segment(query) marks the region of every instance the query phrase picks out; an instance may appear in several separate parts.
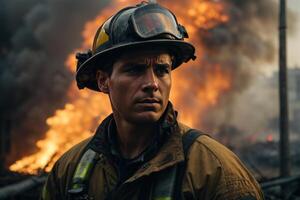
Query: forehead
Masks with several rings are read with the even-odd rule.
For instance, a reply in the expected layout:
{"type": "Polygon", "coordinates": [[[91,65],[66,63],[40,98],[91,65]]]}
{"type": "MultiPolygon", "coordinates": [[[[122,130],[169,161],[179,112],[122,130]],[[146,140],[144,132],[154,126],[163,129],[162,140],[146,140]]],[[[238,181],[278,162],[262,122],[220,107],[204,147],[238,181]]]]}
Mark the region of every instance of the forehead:
{"type": "Polygon", "coordinates": [[[116,61],[116,63],[129,63],[127,62],[134,63],[150,63],[148,62],[154,63],[152,62],[157,63],[172,64],[172,56],[167,51],[163,50],[140,50],[142,51],[129,52],[122,54],[116,61]]]}

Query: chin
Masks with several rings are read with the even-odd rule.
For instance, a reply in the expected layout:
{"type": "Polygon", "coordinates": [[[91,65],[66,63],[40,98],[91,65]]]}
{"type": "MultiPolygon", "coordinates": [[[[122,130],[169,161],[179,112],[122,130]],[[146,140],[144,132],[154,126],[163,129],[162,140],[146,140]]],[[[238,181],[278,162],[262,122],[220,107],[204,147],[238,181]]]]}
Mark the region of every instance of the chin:
{"type": "Polygon", "coordinates": [[[147,111],[145,112],[139,113],[132,117],[134,122],[138,123],[147,124],[152,123],[156,123],[160,118],[162,114],[163,113],[159,113],[151,111],[147,111]]]}

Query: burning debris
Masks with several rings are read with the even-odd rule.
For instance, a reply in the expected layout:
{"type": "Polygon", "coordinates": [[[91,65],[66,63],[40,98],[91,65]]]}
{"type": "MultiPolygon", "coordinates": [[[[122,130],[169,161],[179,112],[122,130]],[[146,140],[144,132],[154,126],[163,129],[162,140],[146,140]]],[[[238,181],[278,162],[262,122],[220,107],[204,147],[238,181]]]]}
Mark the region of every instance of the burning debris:
{"type": "MultiPolygon", "coordinates": [[[[1,56],[9,58],[4,60],[6,66],[0,76],[0,81],[6,86],[0,90],[7,98],[1,99],[1,106],[9,105],[5,112],[10,115],[16,124],[15,137],[19,138],[24,133],[33,140],[42,136],[36,134],[45,132],[45,139],[37,141],[38,152],[15,162],[9,169],[29,173],[36,173],[41,168],[48,164],[47,171],[52,167],[54,161],[71,146],[89,136],[98,124],[110,111],[109,101],[103,95],[90,92],[86,90],[78,91],[75,84],[71,82],[75,69],[74,53],[79,50],[85,50],[90,48],[96,28],[115,11],[127,5],[139,3],[135,1],[115,1],[101,4],[97,1],[74,2],[65,0],[58,2],[46,1],[39,3],[32,1],[32,7],[21,10],[26,19],[17,23],[17,27],[9,27],[14,36],[12,42],[1,46],[1,56]],[[65,6],[73,9],[72,13],[65,12],[65,6]],[[82,33],[83,41],[80,46],[80,33],[82,33]],[[8,100],[14,98],[14,103],[8,100]]],[[[276,15],[277,17],[276,3],[271,0],[243,0],[212,1],[206,0],[185,2],[180,0],[170,3],[163,1],[159,2],[172,10],[178,16],[178,21],[186,26],[190,35],[189,40],[196,44],[198,59],[189,66],[184,66],[176,70],[173,76],[174,82],[171,99],[177,109],[183,114],[178,117],[185,123],[209,132],[218,132],[222,126],[233,118],[232,111],[239,94],[248,87],[253,75],[257,72],[258,66],[273,60],[274,50],[273,38],[269,38],[268,31],[277,29],[276,15]]],[[[20,143],[16,141],[14,149],[18,149],[20,143]]],[[[13,159],[18,156],[17,152],[12,152],[13,159]]],[[[11,6],[17,1],[12,1],[6,5],[11,6]]],[[[26,142],[27,146],[33,144],[26,142]]]]}
{"type": "Polygon", "coordinates": [[[44,134],[48,128],[46,121],[49,116],[53,115],[56,109],[63,107],[67,100],[67,92],[73,79],[72,73],[63,65],[67,56],[75,47],[80,45],[82,27],[88,20],[96,15],[106,3],[105,1],[56,1],[44,1],[42,2],[34,0],[26,1],[13,0],[11,1],[1,1],[0,6],[1,11],[0,58],[0,90],[1,96],[0,100],[1,118],[12,120],[12,125],[13,143],[11,149],[11,153],[8,157],[10,163],[19,157],[32,153],[37,150],[35,143],[37,139],[44,137],[44,134]],[[69,8],[73,12],[65,12],[65,8],[69,8]]]}

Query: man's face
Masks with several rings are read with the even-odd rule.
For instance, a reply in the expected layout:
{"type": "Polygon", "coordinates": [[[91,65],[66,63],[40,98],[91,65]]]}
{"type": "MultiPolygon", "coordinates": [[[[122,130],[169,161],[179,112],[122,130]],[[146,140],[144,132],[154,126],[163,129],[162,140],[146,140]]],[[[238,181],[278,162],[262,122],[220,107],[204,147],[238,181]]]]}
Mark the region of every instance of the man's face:
{"type": "Polygon", "coordinates": [[[97,74],[98,84],[101,91],[109,94],[114,116],[132,123],[152,123],[158,121],[165,110],[168,103],[171,86],[171,72],[172,60],[170,55],[162,51],[140,51],[138,52],[125,54],[113,64],[113,70],[110,76],[107,73],[103,79],[102,75],[97,74]],[[105,86],[103,91],[101,84],[105,86]]]}

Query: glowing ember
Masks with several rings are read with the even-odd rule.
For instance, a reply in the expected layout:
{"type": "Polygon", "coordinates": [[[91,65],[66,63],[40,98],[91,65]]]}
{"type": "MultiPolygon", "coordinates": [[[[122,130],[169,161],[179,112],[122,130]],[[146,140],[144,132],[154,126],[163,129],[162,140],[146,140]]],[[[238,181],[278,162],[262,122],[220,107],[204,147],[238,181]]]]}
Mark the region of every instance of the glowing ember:
{"type": "Polygon", "coordinates": [[[269,142],[273,142],[274,140],[273,135],[272,134],[268,134],[266,137],[266,141],[269,142]]]}
{"type": "MultiPolygon", "coordinates": [[[[67,94],[71,102],[66,104],[64,109],[56,111],[55,115],[47,119],[47,123],[49,128],[45,135],[45,139],[38,141],[36,144],[39,149],[37,153],[21,159],[10,166],[10,170],[28,173],[37,173],[39,169],[43,169],[46,165],[45,171],[49,171],[57,159],[67,150],[75,144],[90,136],[99,122],[111,112],[108,98],[102,94],[83,90],[79,91],[74,82],[67,94]]],[[[181,91],[187,91],[192,87],[196,89],[193,97],[196,101],[201,100],[201,104],[197,104],[197,108],[180,107],[184,110],[180,120],[191,126],[198,124],[200,120],[198,116],[202,114],[204,110],[217,104],[221,95],[231,88],[231,77],[223,71],[219,65],[211,66],[211,70],[208,70],[203,78],[201,86],[197,87],[192,81],[186,81],[189,77],[182,75],[184,69],[176,70],[173,76],[173,87],[171,95],[171,100],[175,105],[176,108],[187,104],[182,102],[187,99],[182,97],[181,91]],[[194,112],[197,117],[190,114],[194,112]]],[[[220,3],[207,1],[193,0],[187,4],[183,1],[179,1],[170,5],[165,5],[175,12],[178,17],[178,21],[186,26],[190,35],[189,41],[197,45],[197,54],[198,58],[197,62],[189,64],[189,71],[201,67],[201,53],[203,50],[197,34],[197,29],[210,29],[229,20],[228,16],[224,12],[224,5],[220,3]]],[[[90,48],[95,33],[100,24],[112,14],[123,7],[137,3],[137,1],[128,1],[120,0],[111,4],[108,8],[102,10],[99,16],[92,21],[86,23],[83,33],[84,40],[80,49],[84,50],[90,48]]],[[[65,64],[72,72],[76,72],[76,61],[74,57],[76,50],[68,56],[65,64]]],[[[168,2],[162,2],[163,5],[168,2]]]]}

